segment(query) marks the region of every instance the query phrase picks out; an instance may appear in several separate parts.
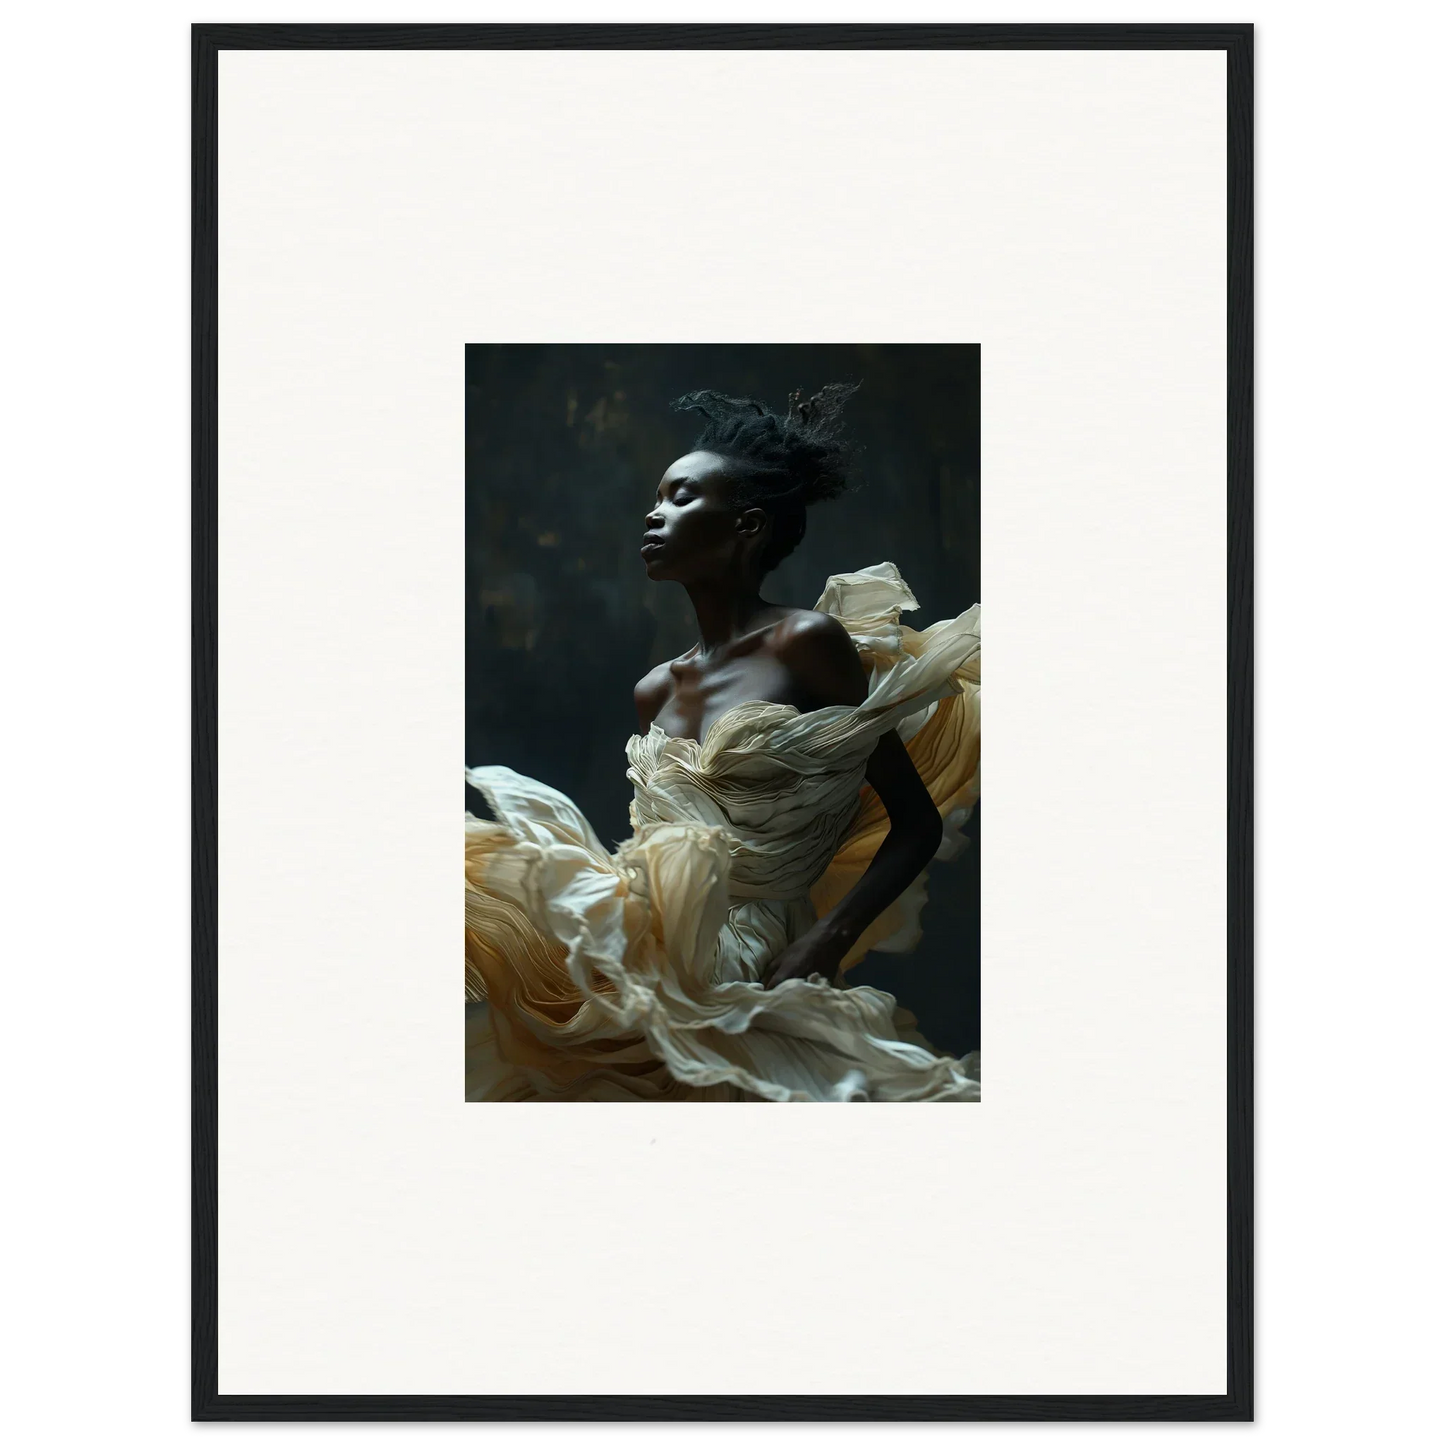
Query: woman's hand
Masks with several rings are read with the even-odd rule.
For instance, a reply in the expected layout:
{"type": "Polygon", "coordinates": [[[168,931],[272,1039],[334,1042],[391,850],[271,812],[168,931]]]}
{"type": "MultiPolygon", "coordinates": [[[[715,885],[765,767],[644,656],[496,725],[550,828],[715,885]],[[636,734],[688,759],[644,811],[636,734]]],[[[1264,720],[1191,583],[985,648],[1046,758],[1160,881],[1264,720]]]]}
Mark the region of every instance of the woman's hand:
{"type": "Polygon", "coordinates": [[[767,966],[762,979],[763,988],[770,989],[787,980],[797,978],[806,979],[819,974],[824,980],[831,983],[846,949],[840,950],[836,942],[819,929],[815,928],[783,949],[767,966]]]}

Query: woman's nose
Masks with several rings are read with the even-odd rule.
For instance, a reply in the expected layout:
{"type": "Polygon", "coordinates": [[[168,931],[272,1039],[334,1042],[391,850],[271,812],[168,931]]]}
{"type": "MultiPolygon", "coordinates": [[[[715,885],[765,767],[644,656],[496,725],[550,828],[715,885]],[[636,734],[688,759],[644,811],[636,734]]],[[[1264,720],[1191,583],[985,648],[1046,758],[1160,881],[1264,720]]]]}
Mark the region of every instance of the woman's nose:
{"type": "Polygon", "coordinates": [[[645,525],[648,529],[661,527],[662,523],[662,518],[658,510],[654,509],[647,514],[645,518],[645,525]]]}

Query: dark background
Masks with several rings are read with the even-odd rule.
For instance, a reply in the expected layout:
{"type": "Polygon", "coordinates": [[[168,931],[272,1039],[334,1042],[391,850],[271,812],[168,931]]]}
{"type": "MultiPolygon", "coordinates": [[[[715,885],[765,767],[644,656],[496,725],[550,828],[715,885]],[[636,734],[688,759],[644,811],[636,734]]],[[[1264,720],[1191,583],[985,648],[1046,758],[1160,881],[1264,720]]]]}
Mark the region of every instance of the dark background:
{"type": "MultiPolygon", "coordinates": [[[[577,803],[606,844],[629,836],[625,742],[636,726],[631,687],[651,666],[682,653],[697,639],[691,609],[679,585],[649,583],[638,554],[644,519],[666,466],[689,449],[701,419],[671,412],[670,400],[706,386],[785,409],[787,393],[839,380],[863,383],[849,404],[849,431],[862,447],[854,492],[810,510],[806,537],[764,585],[768,599],[788,605],[814,606],[828,576],[884,561],[896,563],[921,605],[903,621],[921,628],[979,601],[979,348],[965,345],[697,345],[677,346],[474,345],[466,347],[467,764],[504,764],[562,790],[577,803]]],[[[870,954],[847,978],[887,989],[918,1016],[923,1033],[941,1048],[960,1054],[979,1045],[979,862],[977,809],[968,830],[972,845],[952,862],[931,867],[921,944],[912,955],[870,954]]],[[[486,806],[468,789],[468,807],[483,815],[486,806]]]]}

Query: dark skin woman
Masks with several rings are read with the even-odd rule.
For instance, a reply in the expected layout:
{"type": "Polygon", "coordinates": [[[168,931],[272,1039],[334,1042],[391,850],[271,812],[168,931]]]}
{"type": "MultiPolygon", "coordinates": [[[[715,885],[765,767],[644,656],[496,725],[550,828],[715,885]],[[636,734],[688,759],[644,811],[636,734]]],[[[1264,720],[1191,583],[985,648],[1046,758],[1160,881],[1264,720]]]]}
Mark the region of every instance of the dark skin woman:
{"type": "MultiPolygon", "coordinates": [[[[683,585],[696,613],[700,641],[678,659],[655,668],[637,684],[634,694],[641,732],[655,723],[669,735],[702,741],[717,718],[742,702],[763,701],[791,705],[803,713],[833,705],[857,706],[868,696],[867,678],[849,633],[835,618],[814,611],[777,605],[760,595],[764,574],[801,538],[805,502],[842,490],[810,478],[807,448],[795,448],[782,463],[748,442],[748,432],[732,445],[724,426],[718,451],[703,447],[681,457],[665,471],[645,523],[642,553],[649,578],[683,585]]],[[[866,778],[888,811],[890,830],[865,874],[832,910],[772,960],[763,979],[764,987],[817,974],[830,979],[867,926],[915,879],[939,849],[942,821],[897,732],[882,735],[867,765],[866,778]]],[[[767,422],[807,426],[809,405],[795,397],[786,422],[756,409],[767,422]]],[[[679,407],[705,410],[685,397],[679,407]]],[[[844,398],[853,388],[826,388],[844,398]]]]}

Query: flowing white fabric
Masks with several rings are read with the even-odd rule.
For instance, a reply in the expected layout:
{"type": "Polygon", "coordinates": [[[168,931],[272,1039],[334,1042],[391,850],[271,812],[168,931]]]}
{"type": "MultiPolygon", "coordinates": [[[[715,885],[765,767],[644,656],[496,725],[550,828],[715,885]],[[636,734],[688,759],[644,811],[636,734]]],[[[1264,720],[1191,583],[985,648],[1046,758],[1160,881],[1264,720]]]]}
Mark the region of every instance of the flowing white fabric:
{"type": "MultiPolygon", "coordinates": [[[[701,742],[668,736],[657,725],[627,743],[634,835],[609,854],[574,804],[560,792],[503,767],[469,768],[466,779],[487,798],[496,822],[467,817],[468,1099],[657,1099],[797,1101],[967,1101],[979,1098],[978,1059],[941,1056],[922,1043],[891,995],[869,987],[839,988],[816,976],[764,990],[758,982],[772,957],[813,925],[819,888],[845,889],[876,849],[886,825],[859,836],[865,766],[881,734],[895,728],[908,740],[934,738],[929,767],[939,775],[967,735],[974,750],[966,783],[945,786],[950,825],[945,854],[977,791],[978,607],[917,634],[899,624],[900,611],[918,605],[891,563],[831,578],[818,605],[848,627],[871,677],[866,702],[808,712],[772,702],[743,703],[716,719],[701,742]],[[935,714],[952,699],[967,704],[945,732],[935,714]],[[852,838],[852,873],[842,868],[852,838]]],[[[905,948],[916,938],[922,881],[894,909],[868,946],[905,948]]]]}

